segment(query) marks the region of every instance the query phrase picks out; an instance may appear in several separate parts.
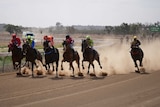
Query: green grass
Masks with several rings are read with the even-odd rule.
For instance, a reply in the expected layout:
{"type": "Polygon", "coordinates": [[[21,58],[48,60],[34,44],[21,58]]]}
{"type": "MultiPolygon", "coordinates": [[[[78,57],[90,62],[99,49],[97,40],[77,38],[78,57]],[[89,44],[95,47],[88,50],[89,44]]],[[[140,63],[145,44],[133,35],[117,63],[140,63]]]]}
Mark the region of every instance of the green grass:
{"type": "Polygon", "coordinates": [[[11,56],[6,56],[8,57],[0,57],[0,66],[2,66],[5,60],[5,64],[7,64],[12,63],[12,59],[11,56]]]}

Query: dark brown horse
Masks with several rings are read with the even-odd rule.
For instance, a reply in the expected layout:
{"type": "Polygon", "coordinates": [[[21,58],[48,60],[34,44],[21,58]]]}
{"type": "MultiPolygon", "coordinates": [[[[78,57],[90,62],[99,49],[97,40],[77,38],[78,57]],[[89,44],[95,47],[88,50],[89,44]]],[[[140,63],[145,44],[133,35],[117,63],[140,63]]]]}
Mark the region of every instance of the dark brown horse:
{"type": "Polygon", "coordinates": [[[71,70],[71,67],[73,71],[73,75],[74,77],[74,72],[73,61],[77,61],[76,62],[78,66],[79,71],[80,73],[80,58],[78,52],[73,50],[70,46],[70,44],[65,41],[62,43],[64,49],[63,58],[61,62],[61,70],[63,70],[63,62],[67,61],[68,63],[69,61],[69,67],[71,70]]]}
{"type": "Polygon", "coordinates": [[[144,55],[143,51],[141,50],[143,49],[137,48],[132,48],[131,51],[131,56],[134,62],[135,66],[136,67],[138,71],[135,72],[141,72],[139,70],[139,66],[143,67],[141,66],[143,66],[142,62],[144,55]],[[138,67],[137,60],[139,61],[139,65],[138,67]]]}
{"type": "MultiPolygon", "coordinates": [[[[42,56],[40,52],[39,51],[32,48],[31,48],[29,44],[25,43],[23,45],[23,53],[25,53],[26,61],[27,62],[31,62],[32,66],[31,68],[32,72],[32,77],[34,77],[33,71],[34,67],[34,65],[36,65],[35,61],[36,59],[41,61],[42,62],[42,56]]],[[[43,64],[44,63],[42,63],[42,64],[43,64]]]]}
{"type": "Polygon", "coordinates": [[[58,77],[58,72],[59,58],[59,50],[57,48],[53,48],[49,47],[48,42],[45,43],[44,41],[44,45],[42,46],[44,46],[45,56],[45,62],[46,66],[45,64],[46,70],[50,71],[49,70],[50,68],[50,64],[52,64],[53,70],[54,72],[54,65],[53,64],[55,61],[56,65],[56,77],[58,77]]]}
{"type": "Polygon", "coordinates": [[[23,58],[23,54],[22,49],[13,44],[9,44],[8,47],[9,47],[8,52],[10,52],[11,50],[12,54],[12,58],[13,68],[15,69],[19,69],[19,75],[21,71],[21,61],[23,58]],[[18,64],[16,64],[17,61],[18,64]]]}
{"type": "Polygon", "coordinates": [[[94,74],[95,74],[95,67],[93,63],[93,62],[95,59],[98,63],[101,69],[102,69],[102,67],[100,61],[99,55],[97,51],[89,47],[87,41],[86,40],[82,40],[82,45],[80,46],[82,46],[81,50],[83,53],[83,57],[82,64],[83,70],[84,68],[83,62],[86,61],[90,62],[89,63],[88,67],[88,71],[87,74],[89,74],[90,65],[92,65],[94,74]]]}

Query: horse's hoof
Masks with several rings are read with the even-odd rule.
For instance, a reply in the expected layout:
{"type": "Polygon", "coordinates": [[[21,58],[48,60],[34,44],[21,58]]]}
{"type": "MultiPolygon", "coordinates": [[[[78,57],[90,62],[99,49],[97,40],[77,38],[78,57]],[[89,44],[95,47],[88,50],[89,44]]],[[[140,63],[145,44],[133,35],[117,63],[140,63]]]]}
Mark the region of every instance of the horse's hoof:
{"type": "Polygon", "coordinates": [[[106,72],[102,72],[102,76],[107,76],[108,74],[106,72]]]}
{"type": "Polygon", "coordinates": [[[75,75],[70,75],[70,77],[75,77],[75,75]]]}
{"type": "Polygon", "coordinates": [[[102,69],[102,66],[99,67],[102,69]]]}
{"type": "Polygon", "coordinates": [[[38,72],[37,75],[43,75],[43,73],[42,72],[38,72]]]}
{"type": "Polygon", "coordinates": [[[142,73],[145,73],[145,68],[141,67],[139,71],[142,73]]]}
{"type": "Polygon", "coordinates": [[[49,70],[48,75],[52,75],[54,73],[50,71],[49,70]]]}
{"type": "Polygon", "coordinates": [[[95,73],[90,73],[90,77],[91,76],[95,77],[96,76],[95,73]]]}
{"type": "Polygon", "coordinates": [[[21,76],[23,75],[19,72],[18,71],[17,76],[21,76]]]}
{"type": "Polygon", "coordinates": [[[139,70],[135,70],[136,73],[140,73],[140,71],[139,70]]]}
{"type": "Polygon", "coordinates": [[[84,76],[83,73],[79,72],[78,71],[78,76],[84,76]]]}

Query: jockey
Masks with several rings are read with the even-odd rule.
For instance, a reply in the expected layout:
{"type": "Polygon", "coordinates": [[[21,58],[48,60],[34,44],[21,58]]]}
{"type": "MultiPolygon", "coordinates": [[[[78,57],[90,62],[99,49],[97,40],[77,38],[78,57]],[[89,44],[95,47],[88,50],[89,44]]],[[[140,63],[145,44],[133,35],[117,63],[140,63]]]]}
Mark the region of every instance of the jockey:
{"type": "Polygon", "coordinates": [[[53,49],[54,53],[56,53],[56,51],[54,47],[54,40],[53,36],[50,35],[50,36],[45,35],[44,38],[43,46],[44,48],[44,52],[46,49],[46,47],[51,47],[49,48],[53,49]]]}
{"type": "Polygon", "coordinates": [[[44,39],[43,46],[45,48],[43,48],[45,52],[46,47],[50,47],[49,46],[48,36],[46,34],[43,38],[44,39]]]}
{"type": "Polygon", "coordinates": [[[66,42],[69,43],[70,46],[73,50],[74,40],[69,36],[71,35],[66,35],[66,42]]]}
{"type": "Polygon", "coordinates": [[[18,36],[16,34],[12,34],[12,39],[10,44],[11,44],[15,45],[20,48],[21,42],[20,38],[15,36],[18,36]]]}
{"type": "Polygon", "coordinates": [[[49,42],[49,46],[54,48],[54,39],[52,35],[48,36],[47,38],[49,42]]]}
{"type": "Polygon", "coordinates": [[[86,41],[87,41],[89,47],[93,48],[93,43],[94,45],[93,41],[90,36],[87,35],[86,37],[86,41]]]}
{"type": "Polygon", "coordinates": [[[131,42],[131,48],[140,48],[139,45],[140,47],[141,43],[137,38],[137,36],[132,37],[135,39],[131,42]]]}
{"type": "Polygon", "coordinates": [[[26,44],[27,42],[30,46],[30,47],[34,49],[35,45],[35,41],[32,39],[30,35],[27,36],[26,44]]]}

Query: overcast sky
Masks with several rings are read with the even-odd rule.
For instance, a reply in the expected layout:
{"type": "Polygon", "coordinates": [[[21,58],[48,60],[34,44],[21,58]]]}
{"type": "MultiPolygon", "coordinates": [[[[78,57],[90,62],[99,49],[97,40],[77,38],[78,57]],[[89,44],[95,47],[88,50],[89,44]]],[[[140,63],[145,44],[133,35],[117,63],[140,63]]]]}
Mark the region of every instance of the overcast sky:
{"type": "Polygon", "coordinates": [[[160,21],[160,0],[0,0],[0,23],[12,24],[16,25],[20,25],[28,27],[44,27],[55,26],[56,22],[60,22],[61,24],[65,26],[78,25],[109,25],[113,26],[115,25],[119,25],[124,22],[127,23],[138,23],[136,22],[145,23],[153,23],[159,21],[160,21]]]}

